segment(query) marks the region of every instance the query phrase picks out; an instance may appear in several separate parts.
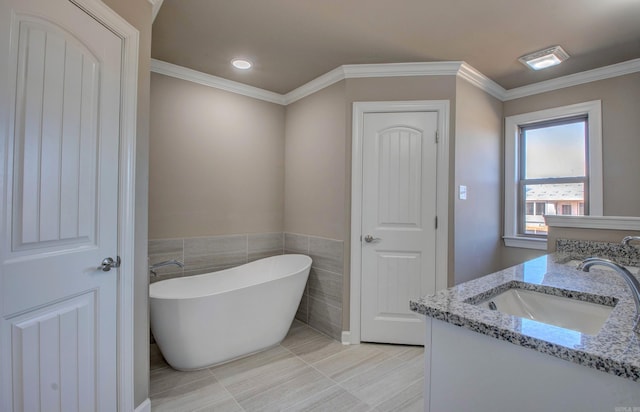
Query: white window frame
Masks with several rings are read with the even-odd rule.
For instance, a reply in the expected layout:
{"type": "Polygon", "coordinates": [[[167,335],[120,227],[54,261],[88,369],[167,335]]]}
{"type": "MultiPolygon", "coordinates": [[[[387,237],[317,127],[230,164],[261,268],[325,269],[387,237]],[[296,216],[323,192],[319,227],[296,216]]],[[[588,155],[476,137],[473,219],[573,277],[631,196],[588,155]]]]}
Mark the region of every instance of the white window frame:
{"type": "Polygon", "coordinates": [[[547,238],[533,237],[518,234],[518,188],[519,154],[520,146],[519,131],[520,127],[529,124],[583,115],[588,116],[588,134],[589,212],[589,216],[603,216],[603,185],[601,100],[587,102],[505,117],[505,189],[504,238],[505,246],[543,250],[547,249],[547,238]]]}

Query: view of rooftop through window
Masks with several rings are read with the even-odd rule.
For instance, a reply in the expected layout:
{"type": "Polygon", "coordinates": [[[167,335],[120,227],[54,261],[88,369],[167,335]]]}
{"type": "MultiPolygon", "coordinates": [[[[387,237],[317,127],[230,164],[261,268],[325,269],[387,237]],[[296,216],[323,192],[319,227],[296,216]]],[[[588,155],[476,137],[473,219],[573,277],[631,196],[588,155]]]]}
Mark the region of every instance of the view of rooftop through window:
{"type": "Polygon", "coordinates": [[[520,233],[528,235],[546,235],[548,230],[543,215],[584,215],[588,188],[587,165],[587,121],[586,117],[570,119],[544,122],[521,127],[521,161],[520,180],[521,196],[520,233]]]}

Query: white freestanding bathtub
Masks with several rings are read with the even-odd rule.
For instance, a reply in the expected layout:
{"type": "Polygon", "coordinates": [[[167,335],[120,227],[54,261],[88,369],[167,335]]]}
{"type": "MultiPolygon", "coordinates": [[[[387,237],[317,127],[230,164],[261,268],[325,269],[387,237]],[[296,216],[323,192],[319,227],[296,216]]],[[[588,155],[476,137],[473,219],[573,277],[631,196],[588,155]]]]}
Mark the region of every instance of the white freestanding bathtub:
{"type": "Polygon", "coordinates": [[[301,299],[308,277],[312,260],[308,256],[291,254],[266,258],[237,267],[217,272],[194,276],[171,279],[150,284],[151,329],[161,352],[172,367],[179,370],[196,370],[232,360],[276,345],[286,336],[301,299]]]}

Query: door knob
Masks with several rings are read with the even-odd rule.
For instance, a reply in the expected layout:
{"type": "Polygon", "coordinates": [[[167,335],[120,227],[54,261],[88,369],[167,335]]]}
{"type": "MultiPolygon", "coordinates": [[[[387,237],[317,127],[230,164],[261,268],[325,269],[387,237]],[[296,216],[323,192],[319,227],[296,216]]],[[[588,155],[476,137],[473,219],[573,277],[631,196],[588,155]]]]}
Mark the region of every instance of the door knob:
{"type": "Polygon", "coordinates": [[[364,238],[365,242],[370,243],[374,242],[375,241],[379,241],[383,239],[375,237],[374,237],[371,235],[366,235],[364,238]]]}
{"type": "Polygon", "coordinates": [[[115,261],[112,257],[108,257],[102,260],[101,265],[97,268],[99,269],[106,272],[110,271],[112,268],[116,268],[120,267],[121,263],[121,260],[119,256],[117,256],[115,261]]]}

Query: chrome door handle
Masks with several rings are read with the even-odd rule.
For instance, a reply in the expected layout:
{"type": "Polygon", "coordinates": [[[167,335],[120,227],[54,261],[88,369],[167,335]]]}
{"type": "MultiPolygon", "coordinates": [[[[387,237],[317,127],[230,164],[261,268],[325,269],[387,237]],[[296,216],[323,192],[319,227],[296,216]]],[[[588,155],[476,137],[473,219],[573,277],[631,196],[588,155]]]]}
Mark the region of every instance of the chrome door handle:
{"type": "Polygon", "coordinates": [[[364,237],[364,241],[368,243],[371,243],[375,241],[379,241],[383,239],[375,237],[374,237],[371,235],[367,235],[364,237]]]}
{"type": "Polygon", "coordinates": [[[101,265],[97,268],[99,269],[106,272],[110,271],[112,268],[116,268],[120,267],[121,263],[121,260],[119,256],[117,256],[115,261],[112,257],[108,257],[102,260],[101,265]]]}

